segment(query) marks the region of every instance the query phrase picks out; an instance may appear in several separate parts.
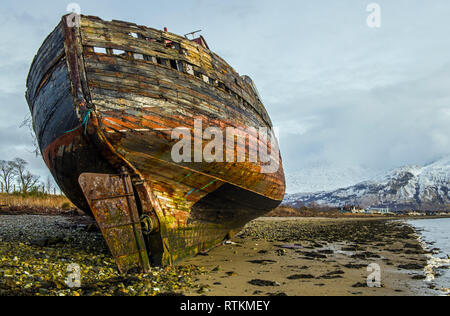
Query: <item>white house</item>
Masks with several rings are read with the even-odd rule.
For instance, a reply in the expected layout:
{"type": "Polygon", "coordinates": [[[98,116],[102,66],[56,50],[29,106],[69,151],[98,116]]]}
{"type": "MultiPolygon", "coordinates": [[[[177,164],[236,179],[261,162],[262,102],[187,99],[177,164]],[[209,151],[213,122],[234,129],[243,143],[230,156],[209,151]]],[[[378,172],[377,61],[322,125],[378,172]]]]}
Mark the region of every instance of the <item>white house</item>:
{"type": "Polygon", "coordinates": [[[364,214],[366,211],[364,209],[353,207],[351,211],[353,214],[364,214]]]}
{"type": "Polygon", "coordinates": [[[389,208],[368,208],[367,210],[366,208],[366,213],[371,214],[379,214],[383,215],[392,214],[389,208]]]}

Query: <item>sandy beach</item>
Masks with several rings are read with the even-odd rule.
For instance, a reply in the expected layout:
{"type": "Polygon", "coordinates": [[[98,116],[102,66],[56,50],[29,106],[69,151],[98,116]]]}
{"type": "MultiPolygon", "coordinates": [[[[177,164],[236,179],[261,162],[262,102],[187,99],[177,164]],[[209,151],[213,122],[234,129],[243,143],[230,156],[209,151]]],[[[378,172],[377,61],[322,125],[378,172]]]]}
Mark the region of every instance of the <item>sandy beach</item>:
{"type": "Polygon", "coordinates": [[[203,283],[204,295],[285,295],[289,296],[336,295],[434,295],[424,282],[423,270],[427,262],[414,230],[401,222],[375,219],[335,219],[305,218],[293,219],[263,218],[250,223],[242,234],[234,240],[235,244],[231,244],[216,248],[206,256],[199,256],[186,262],[195,265],[201,264],[211,272],[198,277],[197,282],[203,283]],[[379,264],[381,275],[381,288],[367,286],[367,278],[371,273],[366,270],[370,264],[379,264]]]}
{"type": "Polygon", "coordinates": [[[427,263],[424,251],[413,228],[400,221],[390,221],[385,219],[263,218],[250,222],[242,233],[224,245],[190,259],[175,267],[155,268],[147,275],[120,276],[99,232],[86,217],[30,216],[0,216],[0,295],[175,295],[240,296],[271,296],[276,295],[299,296],[326,295],[436,295],[424,281],[423,270],[427,263]],[[72,262],[80,264],[82,288],[68,288],[65,283],[67,265],[72,262]],[[374,264],[379,267],[381,287],[369,287],[367,282],[368,272],[367,267],[374,264]]]}

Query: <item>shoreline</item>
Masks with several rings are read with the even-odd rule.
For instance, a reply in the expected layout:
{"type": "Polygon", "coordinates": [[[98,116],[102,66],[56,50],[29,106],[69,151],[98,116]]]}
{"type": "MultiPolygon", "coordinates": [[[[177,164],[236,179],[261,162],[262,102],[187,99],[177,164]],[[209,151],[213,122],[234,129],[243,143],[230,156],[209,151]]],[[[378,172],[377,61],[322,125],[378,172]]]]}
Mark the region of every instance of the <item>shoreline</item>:
{"type": "Polygon", "coordinates": [[[189,264],[202,264],[210,273],[197,277],[203,291],[187,293],[191,295],[205,295],[209,296],[224,295],[250,296],[271,295],[304,296],[327,295],[383,296],[388,295],[436,295],[425,285],[423,270],[427,263],[424,250],[416,238],[416,232],[410,225],[391,219],[367,218],[341,218],[337,219],[321,218],[287,218],[283,219],[261,218],[249,224],[241,235],[232,240],[236,243],[213,249],[207,257],[198,257],[188,260],[189,264]],[[371,263],[380,266],[382,288],[367,287],[368,267],[371,263]]]}
{"type": "Polygon", "coordinates": [[[432,228],[428,226],[434,222],[432,221],[428,222],[424,219],[418,222],[412,221],[406,223],[412,225],[417,232],[417,238],[419,242],[426,251],[426,255],[428,263],[424,270],[426,281],[430,288],[433,288],[438,295],[446,296],[450,294],[450,274],[447,269],[450,269],[450,257],[448,244],[444,244],[441,237],[434,235],[437,231],[443,232],[447,235],[448,230],[439,223],[439,227],[432,228]],[[424,228],[424,223],[426,223],[424,228]]]}
{"type": "Polygon", "coordinates": [[[262,296],[285,295],[291,296],[332,295],[437,295],[425,285],[423,270],[427,263],[426,253],[417,239],[417,232],[409,225],[396,218],[260,218],[248,224],[245,229],[230,242],[209,252],[187,260],[175,267],[155,268],[147,275],[120,276],[99,231],[93,227],[89,218],[83,217],[24,215],[0,215],[0,295],[153,295],[262,296]],[[82,288],[71,289],[64,285],[67,266],[70,262],[80,263],[82,270],[82,288]],[[371,264],[377,264],[381,271],[381,288],[367,288],[367,267],[371,264]]]}

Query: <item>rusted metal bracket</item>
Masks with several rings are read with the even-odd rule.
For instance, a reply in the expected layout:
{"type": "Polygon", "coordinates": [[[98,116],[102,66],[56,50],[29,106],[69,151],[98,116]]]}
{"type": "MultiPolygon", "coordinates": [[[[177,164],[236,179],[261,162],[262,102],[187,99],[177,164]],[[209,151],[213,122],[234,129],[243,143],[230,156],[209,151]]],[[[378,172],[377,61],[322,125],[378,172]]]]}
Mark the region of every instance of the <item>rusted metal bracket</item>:
{"type": "Polygon", "coordinates": [[[79,183],[88,202],[95,218],[121,273],[126,273],[134,268],[144,272],[148,272],[150,268],[149,258],[145,242],[141,225],[142,225],[133,191],[132,183],[129,175],[124,169],[120,175],[84,173],[79,177],[79,183]]]}
{"type": "Polygon", "coordinates": [[[152,233],[154,229],[154,225],[152,220],[150,216],[146,214],[145,214],[140,217],[141,223],[142,231],[144,235],[148,235],[152,233]]]}

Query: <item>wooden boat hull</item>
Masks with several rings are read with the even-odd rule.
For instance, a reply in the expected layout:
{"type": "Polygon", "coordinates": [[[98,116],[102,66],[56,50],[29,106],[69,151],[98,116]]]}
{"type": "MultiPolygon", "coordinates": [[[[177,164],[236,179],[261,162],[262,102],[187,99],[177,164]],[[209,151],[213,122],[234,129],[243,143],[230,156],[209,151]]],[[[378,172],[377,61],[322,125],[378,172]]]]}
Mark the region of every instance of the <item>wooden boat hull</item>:
{"type": "MultiPolygon", "coordinates": [[[[94,17],[82,17],[80,27],[69,27],[64,16],[62,21],[46,40],[34,60],[27,83],[27,98],[32,114],[35,131],[43,157],[59,186],[76,205],[87,213],[94,215],[122,271],[135,267],[145,269],[146,262],[139,241],[144,238],[149,262],[155,264],[170,264],[209,249],[241,229],[248,222],[267,213],[280,204],[285,192],[285,181],[279,153],[273,145],[252,130],[247,134],[248,142],[268,147],[265,161],[279,164],[273,173],[264,173],[264,163],[249,159],[252,154],[250,146],[233,142],[232,149],[243,150],[246,159],[242,162],[203,161],[197,162],[174,162],[173,149],[179,139],[173,139],[173,130],[181,127],[192,131],[201,122],[200,133],[212,126],[225,133],[229,127],[242,131],[250,128],[271,128],[270,120],[255,91],[225,62],[206,48],[173,34],[118,21],[106,22],[94,17]],[[127,210],[113,228],[104,223],[110,221],[108,208],[127,210]],[[135,219],[146,215],[152,229],[144,236],[135,219]],[[119,249],[117,239],[124,244],[133,243],[138,246],[119,249]],[[97,48],[104,48],[106,53],[95,52],[97,48]],[[115,182],[115,191],[107,187],[115,182]],[[122,50],[122,54],[115,54],[115,50],[122,50]]],[[[193,161],[209,142],[198,137],[194,131],[191,157],[193,161]]],[[[223,161],[231,145],[224,141],[223,161]]]]}

